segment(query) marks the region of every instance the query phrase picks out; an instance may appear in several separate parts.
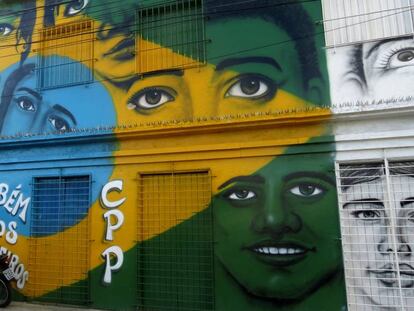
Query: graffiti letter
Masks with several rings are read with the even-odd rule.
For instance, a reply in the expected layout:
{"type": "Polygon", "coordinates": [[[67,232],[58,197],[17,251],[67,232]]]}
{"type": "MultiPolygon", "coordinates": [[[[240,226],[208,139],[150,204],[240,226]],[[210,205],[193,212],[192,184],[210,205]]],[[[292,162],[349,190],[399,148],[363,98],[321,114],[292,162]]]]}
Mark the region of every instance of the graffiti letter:
{"type": "Polygon", "coordinates": [[[25,223],[26,218],[26,214],[28,206],[30,201],[30,197],[23,200],[23,196],[21,193],[13,209],[12,214],[12,215],[16,215],[18,209],[22,208],[22,210],[20,214],[19,213],[19,218],[25,223]]]}
{"type": "Polygon", "coordinates": [[[17,241],[18,235],[16,231],[15,230],[17,227],[17,223],[14,221],[13,221],[8,224],[8,228],[9,230],[6,235],[6,241],[11,244],[15,244],[17,241]]]}
{"type": "Polygon", "coordinates": [[[0,236],[3,236],[5,232],[6,228],[6,225],[4,221],[0,220],[0,236]]]}
{"type": "Polygon", "coordinates": [[[25,285],[25,282],[28,281],[29,277],[29,272],[27,271],[26,270],[23,274],[22,278],[18,279],[17,283],[17,287],[20,289],[23,289],[25,285]]]}
{"type": "Polygon", "coordinates": [[[105,220],[107,225],[106,227],[106,231],[105,240],[109,241],[113,241],[113,231],[114,231],[120,228],[124,221],[124,216],[122,212],[118,210],[111,210],[106,212],[103,216],[105,220]],[[112,214],[116,220],[115,224],[111,224],[111,218],[112,214]]]}
{"type": "Polygon", "coordinates": [[[122,180],[115,180],[106,184],[103,188],[101,194],[101,204],[105,207],[109,209],[115,208],[123,204],[126,199],[127,198],[123,198],[117,201],[112,202],[108,200],[107,195],[108,197],[108,193],[114,191],[121,192],[123,187],[123,183],[122,180]]]}
{"type": "Polygon", "coordinates": [[[6,201],[7,195],[9,188],[7,184],[3,183],[1,183],[0,186],[0,205],[3,205],[6,201]]]}
{"type": "Polygon", "coordinates": [[[19,257],[16,255],[12,255],[9,265],[10,269],[14,270],[19,261],[19,257]]]}
{"type": "Polygon", "coordinates": [[[11,205],[13,204],[20,193],[21,184],[16,187],[16,190],[12,191],[12,192],[6,203],[5,202],[4,207],[9,213],[12,212],[12,208],[11,205]]]}
{"type": "Polygon", "coordinates": [[[121,248],[117,246],[111,246],[104,251],[101,256],[105,259],[106,263],[105,271],[103,280],[104,284],[110,284],[112,279],[112,271],[118,271],[121,267],[123,263],[123,253],[121,248]],[[112,266],[111,265],[111,254],[113,254],[116,259],[116,263],[112,266]]]}

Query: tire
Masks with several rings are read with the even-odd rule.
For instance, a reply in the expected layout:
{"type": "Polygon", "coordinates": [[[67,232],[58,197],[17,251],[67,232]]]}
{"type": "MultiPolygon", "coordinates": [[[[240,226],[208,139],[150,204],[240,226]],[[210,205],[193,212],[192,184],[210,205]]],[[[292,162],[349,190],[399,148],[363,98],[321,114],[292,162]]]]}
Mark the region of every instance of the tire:
{"type": "Polygon", "coordinates": [[[8,306],[10,304],[11,300],[11,288],[10,284],[5,278],[3,275],[0,275],[0,308],[4,308],[8,306]]]}

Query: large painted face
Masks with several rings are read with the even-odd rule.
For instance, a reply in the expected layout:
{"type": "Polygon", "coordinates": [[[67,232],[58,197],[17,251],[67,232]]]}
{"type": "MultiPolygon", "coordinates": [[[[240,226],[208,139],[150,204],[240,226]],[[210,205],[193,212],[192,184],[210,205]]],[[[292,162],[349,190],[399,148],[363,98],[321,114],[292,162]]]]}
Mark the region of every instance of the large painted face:
{"type": "Polygon", "coordinates": [[[2,98],[2,105],[6,105],[5,101],[9,101],[5,115],[1,132],[2,135],[11,135],[19,133],[67,132],[75,128],[92,128],[102,124],[114,124],[115,120],[115,113],[111,97],[104,87],[99,84],[87,85],[74,89],[70,87],[39,92],[37,88],[37,76],[33,59],[28,59],[23,68],[33,68],[33,70],[26,70],[24,71],[17,69],[11,74],[5,84],[7,88],[14,84],[14,89],[8,90],[10,95],[7,95],[2,98]],[[12,74],[20,71],[20,74],[14,75],[12,74]],[[95,120],[99,120],[100,124],[95,120]]]}
{"type": "Polygon", "coordinates": [[[213,213],[216,224],[215,231],[216,251],[219,261],[236,282],[252,295],[268,298],[295,301],[303,299],[318,288],[328,283],[331,278],[338,274],[341,268],[341,253],[340,249],[336,194],[332,169],[332,159],[328,156],[296,156],[291,155],[278,157],[256,173],[249,176],[238,176],[231,179],[221,186],[221,192],[213,199],[213,213]]]}
{"type": "Polygon", "coordinates": [[[295,44],[284,31],[272,23],[258,18],[247,18],[245,19],[227,19],[208,24],[206,29],[208,38],[212,40],[207,46],[209,58],[213,64],[191,69],[160,72],[153,74],[149,74],[137,82],[129,89],[127,101],[121,109],[129,110],[127,119],[136,120],[161,120],[190,119],[196,117],[212,116],[253,112],[268,111],[277,109],[296,108],[302,103],[298,98],[308,99],[314,102],[319,102],[320,98],[312,95],[321,93],[308,91],[304,86],[302,72],[298,53],[295,48],[295,44]],[[277,45],[269,45],[268,38],[273,37],[278,42],[287,42],[281,46],[277,45]],[[235,53],[235,48],[239,45],[243,41],[245,52],[235,53]],[[265,47],[257,50],[258,46],[265,47]],[[290,97],[287,93],[295,95],[290,97]]]}
{"type": "Polygon", "coordinates": [[[414,41],[412,37],[406,38],[390,39],[377,42],[366,43],[362,45],[362,59],[368,94],[372,97],[380,99],[395,97],[397,98],[404,94],[404,96],[414,94],[412,84],[414,57],[414,41]],[[388,87],[392,84],[392,88],[388,87]]]}
{"type": "MultiPolygon", "coordinates": [[[[403,296],[408,297],[414,297],[414,258],[413,254],[414,248],[414,205],[412,189],[414,182],[412,177],[390,175],[391,192],[393,196],[391,200],[387,199],[384,189],[387,189],[385,177],[373,181],[352,185],[343,192],[347,202],[343,207],[343,228],[353,228],[353,234],[348,234],[345,241],[350,249],[348,260],[352,260],[352,267],[349,271],[348,277],[355,292],[367,305],[372,305],[372,309],[366,310],[379,310],[379,306],[394,305],[400,305],[400,294],[397,273],[398,267],[401,275],[401,284],[403,296]],[[392,238],[392,217],[395,222],[395,242],[392,238]],[[399,263],[397,268],[395,255],[397,255],[399,263]],[[363,237],[363,245],[361,245],[361,237],[363,237]]],[[[411,306],[414,302],[414,298],[405,298],[405,306],[411,306]]],[[[387,310],[400,310],[400,308],[387,308],[387,310]]]]}

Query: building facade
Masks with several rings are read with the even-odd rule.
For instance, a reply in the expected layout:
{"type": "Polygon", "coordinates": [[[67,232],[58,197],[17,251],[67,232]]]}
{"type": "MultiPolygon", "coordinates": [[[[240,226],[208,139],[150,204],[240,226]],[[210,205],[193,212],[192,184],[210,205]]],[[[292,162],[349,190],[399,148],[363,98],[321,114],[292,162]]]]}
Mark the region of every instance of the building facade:
{"type": "Polygon", "coordinates": [[[409,82],[414,55],[412,0],[239,1],[213,0],[73,0],[19,0],[0,3],[0,224],[1,252],[10,254],[16,299],[115,310],[327,310],[414,310],[414,219],[414,148],[413,101],[409,82]]]}

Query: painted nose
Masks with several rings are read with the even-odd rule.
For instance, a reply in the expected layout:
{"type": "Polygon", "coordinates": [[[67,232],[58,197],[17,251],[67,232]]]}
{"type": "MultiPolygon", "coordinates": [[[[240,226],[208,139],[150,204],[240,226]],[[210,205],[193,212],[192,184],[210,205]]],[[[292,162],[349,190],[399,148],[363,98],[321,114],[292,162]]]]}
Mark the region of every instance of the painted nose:
{"type": "Polygon", "coordinates": [[[396,250],[398,254],[398,256],[402,257],[406,257],[411,256],[412,250],[408,242],[406,235],[404,231],[404,227],[398,224],[395,230],[395,237],[393,237],[393,233],[390,227],[386,228],[386,233],[382,236],[378,243],[377,248],[380,253],[384,255],[388,255],[396,250]]]}
{"type": "Polygon", "coordinates": [[[122,34],[126,36],[132,35],[132,31],[131,33],[129,29],[130,28],[130,24],[126,22],[122,22],[115,25],[107,23],[103,23],[99,26],[97,34],[97,39],[100,40],[107,40],[119,35],[122,34]]]}
{"type": "Polygon", "coordinates": [[[302,226],[302,220],[295,212],[291,211],[288,207],[274,205],[268,206],[270,205],[265,204],[254,218],[251,225],[253,230],[258,233],[265,233],[274,235],[278,235],[288,233],[294,233],[299,232],[302,226]]]}

